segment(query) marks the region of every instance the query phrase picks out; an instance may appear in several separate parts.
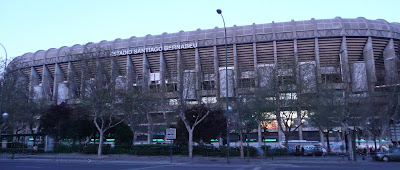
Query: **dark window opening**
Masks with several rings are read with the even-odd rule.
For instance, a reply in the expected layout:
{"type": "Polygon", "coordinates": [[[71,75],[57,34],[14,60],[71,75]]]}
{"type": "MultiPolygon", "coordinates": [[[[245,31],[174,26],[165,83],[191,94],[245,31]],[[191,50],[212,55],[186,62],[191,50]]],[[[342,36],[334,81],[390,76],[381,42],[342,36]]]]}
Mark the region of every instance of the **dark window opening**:
{"type": "Polygon", "coordinates": [[[279,76],[278,79],[279,79],[278,82],[279,86],[286,85],[292,85],[296,83],[296,80],[294,76],[279,76]]]}
{"type": "Polygon", "coordinates": [[[151,84],[150,87],[149,86],[151,92],[160,92],[160,84],[151,84]]]}
{"type": "Polygon", "coordinates": [[[321,76],[323,83],[340,83],[342,82],[341,75],[339,74],[321,74],[321,76]]]}
{"type": "Polygon", "coordinates": [[[202,84],[202,89],[205,90],[214,90],[215,88],[215,82],[213,81],[203,81],[202,84]]]}
{"type": "Polygon", "coordinates": [[[255,79],[253,78],[244,78],[240,79],[240,87],[243,88],[248,88],[255,87],[255,79]]]}
{"type": "Polygon", "coordinates": [[[169,83],[171,84],[166,84],[167,92],[172,92],[177,91],[178,87],[177,89],[177,83],[169,83]]]}

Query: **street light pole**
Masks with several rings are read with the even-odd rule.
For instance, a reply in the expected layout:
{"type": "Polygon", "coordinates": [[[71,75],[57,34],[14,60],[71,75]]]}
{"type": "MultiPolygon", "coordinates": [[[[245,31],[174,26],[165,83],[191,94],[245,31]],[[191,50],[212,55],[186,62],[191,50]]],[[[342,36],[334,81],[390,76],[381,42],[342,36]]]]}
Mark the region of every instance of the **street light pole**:
{"type": "Polygon", "coordinates": [[[228,89],[228,67],[227,50],[227,35],[225,23],[224,18],[222,14],[222,13],[221,9],[216,9],[217,13],[221,15],[223,22],[224,26],[224,30],[225,48],[225,67],[226,87],[226,108],[227,126],[227,163],[230,164],[230,144],[229,131],[230,125],[229,106],[228,89]]]}
{"type": "Polygon", "coordinates": [[[1,90],[0,105],[0,113],[2,113],[3,97],[3,91],[5,84],[6,80],[5,77],[6,73],[7,57],[7,52],[4,46],[0,43],[0,44],[4,50],[6,55],[4,66],[3,78],[3,82],[1,86],[1,90]]]}

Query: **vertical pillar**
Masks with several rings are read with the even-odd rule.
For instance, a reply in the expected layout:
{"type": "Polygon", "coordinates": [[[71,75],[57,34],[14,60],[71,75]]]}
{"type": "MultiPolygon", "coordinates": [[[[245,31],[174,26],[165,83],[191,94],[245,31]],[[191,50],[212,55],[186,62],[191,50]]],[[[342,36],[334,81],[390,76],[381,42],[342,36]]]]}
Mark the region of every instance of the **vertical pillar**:
{"type": "Polygon", "coordinates": [[[213,46],[214,52],[214,76],[217,93],[217,97],[218,96],[222,95],[220,93],[221,90],[220,83],[221,85],[220,81],[219,66],[219,62],[217,48],[216,46],[213,46]]]}
{"type": "Polygon", "coordinates": [[[90,73],[88,72],[90,71],[89,68],[87,61],[88,60],[82,60],[81,77],[80,76],[81,82],[81,96],[79,97],[84,98],[86,96],[87,86],[87,84],[89,80],[91,77],[90,73]]]}
{"type": "Polygon", "coordinates": [[[51,75],[46,66],[44,64],[43,67],[42,80],[42,84],[44,96],[47,100],[53,99],[50,97],[52,97],[52,93],[50,85],[51,85],[51,75]]]}
{"type": "Polygon", "coordinates": [[[201,62],[199,54],[199,52],[198,48],[195,48],[195,71],[196,77],[195,82],[196,82],[195,86],[196,84],[195,90],[198,91],[197,96],[197,100],[200,101],[201,101],[201,96],[202,98],[200,91],[201,93],[201,85],[202,81],[201,76],[202,78],[201,62]]]}
{"type": "Polygon", "coordinates": [[[177,69],[178,81],[177,79],[178,83],[178,91],[183,94],[183,67],[181,52],[180,50],[177,50],[177,69]]]}
{"type": "MultiPolygon", "coordinates": [[[[199,51],[199,50],[196,46],[195,51],[195,69],[197,77],[196,78],[197,83],[195,84],[197,85],[196,90],[199,91],[197,97],[198,95],[198,100],[201,101],[202,93],[201,94],[202,86],[202,81],[203,73],[201,67],[201,61],[199,51]]],[[[195,39],[195,44],[198,44],[199,34],[199,29],[196,30],[195,39]]]]}
{"type": "Polygon", "coordinates": [[[215,27],[214,32],[214,43],[215,43],[213,47],[214,57],[214,78],[217,94],[216,96],[220,96],[220,84],[219,79],[220,81],[219,68],[219,62],[217,48],[216,46],[217,42],[217,33],[218,29],[219,28],[215,27]]]}
{"type": "MultiPolygon", "coordinates": [[[[295,37],[293,44],[294,46],[294,67],[296,68],[292,68],[296,71],[295,72],[297,88],[297,97],[300,98],[301,91],[304,90],[301,88],[305,88],[301,85],[300,76],[300,69],[298,58],[297,40],[295,37]]],[[[299,105],[296,109],[297,115],[297,122],[299,127],[298,130],[299,140],[303,140],[303,132],[301,122],[301,109],[299,105]]],[[[294,23],[293,19],[292,22],[293,23],[294,23]]],[[[300,99],[299,99],[297,100],[302,100],[300,99]]]]}
{"type": "MultiPolygon", "coordinates": [[[[257,51],[257,43],[255,42],[256,40],[256,27],[254,22],[253,24],[253,28],[252,26],[253,34],[252,36],[253,40],[253,53],[254,69],[254,73],[258,73],[257,68],[258,70],[258,66],[257,51]]],[[[256,86],[260,85],[259,84],[259,74],[256,74],[255,81],[256,86]]]]}
{"type": "MultiPolygon", "coordinates": [[[[237,60],[237,55],[236,44],[233,44],[234,66],[234,70],[233,81],[233,83],[234,81],[233,86],[229,86],[230,89],[233,89],[239,87],[239,84],[241,75],[239,67],[238,58],[237,60]]],[[[236,95],[235,93],[234,95],[236,95]]]]}
{"type": "Polygon", "coordinates": [[[147,90],[149,88],[149,84],[150,78],[149,80],[150,74],[150,68],[149,63],[147,58],[146,53],[143,53],[143,68],[142,72],[143,82],[142,86],[144,87],[142,88],[147,90]]]}
{"type": "Polygon", "coordinates": [[[368,39],[363,50],[364,61],[366,66],[367,73],[368,87],[369,92],[373,92],[374,90],[375,84],[377,81],[375,67],[374,55],[373,50],[372,38],[370,37],[368,37],[368,39]]]}
{"type": "MultiPolygon", "coordinates": [[[[236,33],[237,27],[238,26],[234,25],[233,38],[233,43],[234,41],[233,48],[234,65],[234,74],[233,78],[234,84],[233,86],[229,86],[229,88],[233,88],[232,89],[240,87],[239,86],[239,84],[241,76],[241,71],[239,67],[237,52],[236,39],[236,33]]],[[[234,94],[235,97],[238,94],[234,94]]]]}
{"type": "Polygon", "coordinates": [[[165,76],[166,78],[166,65],[165,58],[162,51],[160,53],[160,81],[161,91],[164,92],[166,91],[165,76]]]}
{"type": "Polygon", "coordinates": [[[348,60],[348,54],[347,45],[346,36],[343,36],[342,39],[340,50],[339,56],[340,60],[340,64],[342,77],[343,82],[348,83],[350,82],[350,72],[348,60]]]}
{"type": "Polygon", "coordinates": [[[315,49],[314,53],[316,68],[317,88],[319,88],[319,84],[321,84],[322,83],[321,76],[320,58],[319,53],[319,45],[318,38],[315,38],[314,42],[315,44],[314,50],[315,49]]]}
{"type": "Polygon", "coordinates": [[[68,64],[67,81],[69,85],[69,98],[71,98],[72,99],[77,97],[76,94],[77,86],[76,77],[76,73],[74,68],[71,62],[68,63],[68,64]]]}
{"type": "Polygon", "coordinates": [[[132,87],[133,84],[136,83],[136,79],[135,70],[133,63],[129,55],[127,57],[126,71],[127,85],[128,88],[132,87]]]}
{"type": "Polygon", "coordinates": [[[115,80],[119,75],[119,68],[117,62],[115,58],[112,58],[111,61],[111,78],[112,82],[115,82],[115,80]]]}
{"type": "Polygon", "coordinates": [[[59,64],[56,63],[55,66],[55,73],[54,77],[53,90],[53,100],[57,101],[58,93],[58,84],[62,82],[63,82],[63,73],[59,65],[59,64]]]}
{"type": "Polygon", "coordinates": [[[398,83],[399,80],[398,75],[396,71],[398,67],[397,64],[399,61],[400,60],[396,57],[394,44],[393,39],[390,39],[383,52],[384,63],[385,73],[385,84],[388,85],[394,84],[398,83]]]}
{"type": "MultiPolygon", "coordinates": [[[[280,95],[279,90],[278,75],[278,71],[279,69],[277,59],[277,46],[276,41],[273,41],[274,58],[275,72],[274,70],[275,84],[275,95],[276,101],[275,99],[276,105],[276,115],[279,126],[278,124],[278,142],[280,143],[282,142],[283,132],[280,125],[282,125],[281,119],[280,106],[280,100],[279,102],[280,95]]],[[[274,27],[274,21],[273,23],[273,29],[274,27]]],[[[274,32],[274,37],[275,35],[275,30],[274,32]]]]}
{"type": "Polygon", "coordinates": [[[36,70],[32,67],[31,68],[30,78],[29,87],[29,96],[32,97],[34,96],[34,87],[38,85],[39,85],[39,75],[36,70]]]}

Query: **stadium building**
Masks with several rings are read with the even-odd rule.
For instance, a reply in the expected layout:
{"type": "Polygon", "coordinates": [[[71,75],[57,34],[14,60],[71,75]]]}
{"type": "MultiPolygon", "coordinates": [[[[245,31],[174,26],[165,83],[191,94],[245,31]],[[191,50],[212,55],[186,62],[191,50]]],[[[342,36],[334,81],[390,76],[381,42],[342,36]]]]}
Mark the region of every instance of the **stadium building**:
{"type": "MultiPolygon", "coordinates": [[[[94,59],[88,61],[81,58],[86,46],[96,45],[103,49],[109,49],[109,53],[100,58],[101,67],[120,80],[130,85],[148,87],[156,92],[163,88],[170,92],[176,91],[179,77],[192,79],[194,83],[183,87],[189,92],[185,96],[189,100],[203,99],[220,100],[227,96],[231,98],[253,92],[255,88],[273,86],[272,80],[276,79],[281,83],[292,80],[297,67],[300,80],[310,83],[307,88],[301,90],[310,93],[314,93],[317,86],[322,85],[327,88],[339,91],[345,90],[345,83],[349,84],[353,94],[364,94],[375,91],[379,87],[398,84],[400,27],[400,23],[390,23],[382,19],[370,20],[364,18],[346,19],[338,17],[332,19],[314,19],[303,21],[297,21],[239,26],[227,27],[227,45],[228,71],[226,76],[225,63],[225,51],[224,28],[219,28],[190,31],[181,31],[177,33],[164,33],[160,35],[148,35],[144,37],[131,37],[127,39],[118,39],[69,47],[53,48],[25,54],[16,58],[9,64],[8,68],[19,72],[20,80],[26,82],[32,98],[44,98],[58,102],[72,102],[80,98],[84,81],[82,77],[84,69],[94,73],[99,66],[94,59]],[[225,88],[227,82],[229,86],[227,93],[225,88]]],[[[304,128],[297,139],[320,140],[320,133],[313,128],[304,128]]],[[[277,138],[277,130],[271,130],[271,135],[277,138]]],[[[280,94],[296,92],[286,90],[280,90],[280,94]]]]}

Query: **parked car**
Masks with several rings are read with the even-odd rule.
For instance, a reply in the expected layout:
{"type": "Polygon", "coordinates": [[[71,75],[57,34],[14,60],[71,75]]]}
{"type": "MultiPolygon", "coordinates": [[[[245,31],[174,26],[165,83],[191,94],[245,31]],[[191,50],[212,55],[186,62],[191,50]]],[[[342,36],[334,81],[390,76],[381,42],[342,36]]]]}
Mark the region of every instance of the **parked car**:
{"type": "Polygon", "coordinates": [[[392,148],[387,151],[381,152],[377,152],[374,157],[375,160],[384,161],[384,162],[393,161],[400,161],[400,148],[398,147],[394,148],[392,148]]]}

